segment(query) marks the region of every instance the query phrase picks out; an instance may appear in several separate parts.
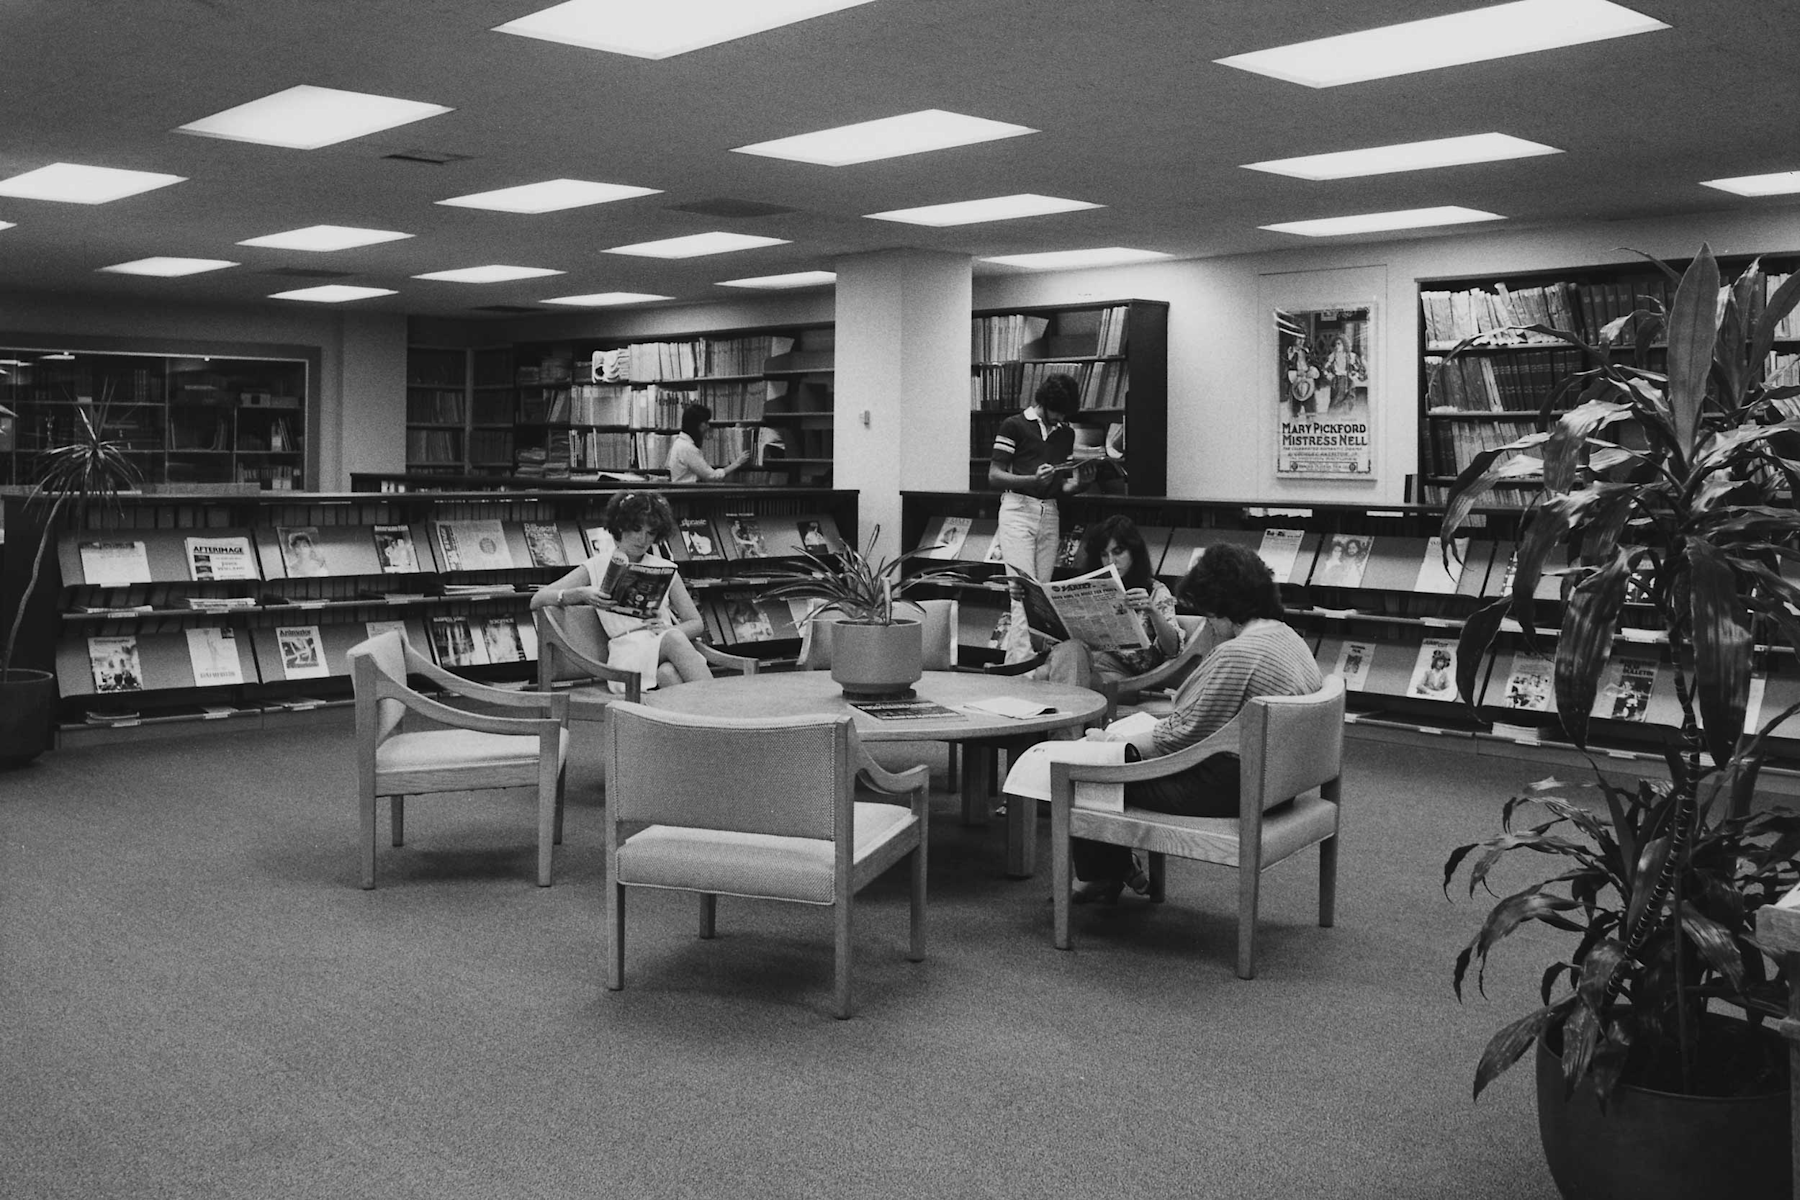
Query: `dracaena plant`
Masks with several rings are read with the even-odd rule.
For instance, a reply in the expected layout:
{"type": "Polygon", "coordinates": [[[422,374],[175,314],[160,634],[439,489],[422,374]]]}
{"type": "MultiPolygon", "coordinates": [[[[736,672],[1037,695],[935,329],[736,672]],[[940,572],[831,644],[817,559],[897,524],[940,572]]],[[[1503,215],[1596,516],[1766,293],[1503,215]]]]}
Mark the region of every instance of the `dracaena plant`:
{"type": "Polygon", "coordinates": [[[1541,1006],[1498,1031],[1479,1060],[1475,1095],[1542,1036],[1559,1048],[1566,1087],[1591,1077],[1604,1099],[1621,1077],[1683,1093],[1728,1094],[1780,1086],[1780,1078],[1734,1060],[1702,1013],[1716,999],[1746,1015],[1751,1026],[1785,1013],[1788,980],[1753,938],[1755,910],[1795,886],[1800,814],[1751,809],[1767,733],[1795,710],[1776,715],[1758,731],[1744,729],[1757,632],[1800,652],[1800,590],[1780,573],[1781,562],[1798,560],[1800,464],[1793,456],[1797,388],[1770,386],[1765,367],[1779,322],[1800,296],[1800,272],[1768,296],[1758,263],[1723,286],[1713,254],[1704,246],[1684,274],[1656,262],[1677,284],[1672,298],[1610,323],[1591,346],[1567,331],[1532,325],[1529,331],[1580,347],[1587,365],[1542,398],[1537,432],[1475,457],[1450,488],[1441,530],[1447,546],[1482,495],[1496,485],[1541,476],[1542,496],[1524,519],[1511,593],[1471,617],[1460,636],[1459,693],[1469,701],[1481,661],[1507,616],[1534,642],[1533,597],[1550,551],[1565,543],[1569,554],[1554,654],[1554,687],[1560,720],[1573,743],[1586,749],[1591,711],[1632,580],[1666,631],[1682,721],[1663,746],[1669,777],[1620,787],[1595,771],[1602,806],[1555,795],[1550,783],[1505,805],[1502,836],[1455,849],[1445,865],[1445,891],[1463,866],[1472,895],[1500,862],[1521,853],[1544,856],[1560,873],[1501,899],[1454,966],[1458,997],[1473,965],[1479,982],[1495,944],[1521,928],[1543,924],[1570,935],[1573,946],[1542,975],[1541,1006]],[[1666,346],[1666,370],[1652,370],[1652,343],[1666,346]]]}
{"type": "Polygon", "coordinates": [[[874,551],[881,531],[877,524],[863,549],[850,544],[836,554],[821,554],[796,546],[805,561],[773,564],[772,572],[784,580],[763,593],[772,598],[814,599],[816,603],[805,619],[809,620],[828,610],[840,611],[852,623],[885,625],[894,623],[894,600],[923,585],[967,582],[967,574],[958,568],[939,568],[905,576],[905,567],[922,557],[930,557],[923,551],[913,551],[892,558],[878,557],[874,551]]]}
{"type": "Polygon", "coordinates": [[[35,480],[26,507],[42,524],[26,584],[18,600],[4,644],[0,648],[0,681],[7,678],[28,607],[42,578],[44,563],[57,531],[64,521],[81,522],[94,509],[115,505],[120,493],[140,487],[141,473],[128,455],[127,443],[107,436],[111,393],[103,392],[100,403],[74,405],[75,425],[71,438],[64,444],[43,452],[38,459],[35,480]]]}

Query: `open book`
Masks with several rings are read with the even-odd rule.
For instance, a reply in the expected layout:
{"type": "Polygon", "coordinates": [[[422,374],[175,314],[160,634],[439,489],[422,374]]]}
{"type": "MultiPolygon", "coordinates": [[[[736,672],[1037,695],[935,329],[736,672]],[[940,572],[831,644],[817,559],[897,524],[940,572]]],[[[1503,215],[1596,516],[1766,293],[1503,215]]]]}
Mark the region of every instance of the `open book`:
{"type": "Polygon", "coordinates": [[[1019,587],[1028,623],[1033,631],[1056,642],[1076,638],[1096,650],[1116,651],[1146,648],[1151,644],[1140,613],[1127,606],[1124,587],[1115,568],[1109,565],[1093,572],[1067,580],[1039,581],[1022,572],[1010,571],[1008,579],[1019,587]]]}
{"type": "Polygon", "coordinates": [[[670,587],[676,571],[673,565],[642,562],[634,563],[615,557],[609,565],[599,586],[599,591],[608,596],[616,610],[636,616],[649,616],[659,608],[670,587]]]}

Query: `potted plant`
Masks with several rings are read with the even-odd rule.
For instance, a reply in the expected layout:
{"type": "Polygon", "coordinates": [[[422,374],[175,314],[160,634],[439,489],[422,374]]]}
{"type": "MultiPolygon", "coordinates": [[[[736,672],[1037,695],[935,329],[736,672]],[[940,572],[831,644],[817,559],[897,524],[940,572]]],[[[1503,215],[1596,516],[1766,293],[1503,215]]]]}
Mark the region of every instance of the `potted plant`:
{"type": "Polygon", "coordinates": [[[836,613],[832,633],[831,674],[847,693],[876,696],[903,693],[922,676],[922,628],[919,620],[896,615],[896,601],[923,585],[966,582],[968,576],[959,568],[941,568],[905,575],[906,566],[927,555],[922,551],[909,552],[890,559],[874,554],[881,527],[876,525],[863,549],[850,544],[837,554],[822,554],[797,546],[806,561],[774,564],[773,572],[784,580],[763,593],[770,598],[811,599],[817,601],[800,623],[811,627],[828,613],[836,613]]]}
{"type": "Polygon", "coordinates": [[[104,396],[98,405],[76,404],[73,437],[66,443],[42,453],[25,511],[41,524],[27,580],[18,597],[4,643],[0,645],[0,763],[16,765],[30,762],[50,746],[57,690],[55,676],[49,672],[13,666],[16,648],[33,597],[43,577],[44,563],[59,528],[66,522],[80,524],[95,507],[115,504],[119,493],[138,487],[142,474],[128,456],[125,443],[106,437],[108,398],[104,396]]]}
{"type": "Polygon", "coordinates": [[[1458,652],[1458,689],[1469,700],[1479,665],[1506,616],[1534,639],[1532,596],[1550,550],[1565,541],[1570,552],[1554,658],[1556,704],[1567,736],[1585,750],[1593,705],[1631,582],[1666,629],[1682,720],[1664,748],[1668,777],[1625,785],[1598,774],[1598,803],[1581,803],[1549,780],[1504,806],[1501,836],[1455,849],[1444,866],[1444,889],[1465,866],[1470,891],[1489,882],[1497,864],[1521,851],[1548,859],[1555,873],[1499,900],[1454,966],[1458,998],[1473,966],[1479,984],[1494,946],[1519,929],[1539,924],[1570,934],[1569,946],[1543,973],[1541,1005],[1498,1031],[1478,1061],[1475,1095],[1537,1043],[1540,1127],[1552,1173],[1565,1196],[1788,1195],[1790,1172],[1786,1052],[1765,1021],[1784,1017],[1789,979],[1755,941],[1755,912],[1796,885],[1800,813],[1752,807],[1768,733],[1796,710],[1744,730],[1757,628],[1800,651],[1800,588],[1780,574],[1781,561],[1800,561],[1800,463],[1792,455],[1800,388],[1768,386],[1764,371],[1776,327],[1800,296],[1800,273],[1769,295],[1757,263],[1726,287],[1708,247],[1676,279],[1673,300],[1608,324],[1595,345],[1541,325],[1529,330],[1581,347],[1589,365],[1544,396],[1536,433],[1476,456],[1451,487],[1441,529],[1447,544],[1486,489],[1541,474],[1544,489],[1520,536],[1511,595],[1481,610],[1463,629],[1458,652]],[[1666,340],[1667,370],[1651,370],[1646,349],[1666,340]],[[1632,362],[1612,362],[1614,343],[1630,330],[1632,362]]]}

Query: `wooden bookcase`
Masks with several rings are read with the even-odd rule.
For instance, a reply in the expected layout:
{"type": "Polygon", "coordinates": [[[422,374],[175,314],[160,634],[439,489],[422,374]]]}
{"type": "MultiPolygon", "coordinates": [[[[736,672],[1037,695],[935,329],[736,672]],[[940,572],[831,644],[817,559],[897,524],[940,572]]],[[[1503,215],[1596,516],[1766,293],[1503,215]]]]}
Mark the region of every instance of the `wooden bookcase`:
{"type": "MultiPolygon", "coordinates": [[[[1534,431],[1541,405],[1570,374],[1595,365],[1581,349],[1545,335],[1490,335],[1441,370],[1447,352],[1464,339],[1512,324],[1544,324],[1571,332],[1592,347],[1607,323],[1658,303],[1667,309],[1674,285],[1649,261],[1604,266],[1479,277],[1421,280],[1419,286],[1420,396],[1418,498],[1427,503],[1441,502],[1459,471],[1481,450],[1499,446],[1534,431]]],[[[1770,356],[1769,374],[1800,383],[1800,322],[1788,320],[1770,356]]],[[[1529,483],[1490,492],[1490,503],[1520,508],[1533,501],[1539,488],[1529,483]]],[[[1762,263],[1771,291],[1785,274],[1800,268],[1800,255],[1763,257],[1762,263]]],[[[1731,280],[1752,261],[1747,255],[1720,259],[1722,278],[1731,280]]],[[[1636,338],[1627,331],[1611,351],[1615,361],[1632,361],[1636,338]]],[[[1646,342],[1646,364],[1655,370],[1664,366],[1665,348],[1660,342],[1646,342]]],[[[1687,260],[1671,260],[1670,266],[1683,271],[1687,260]]]]}
{"type": "Polygon", "coordinates": [[[81,350],[72,352],[0,346],[0,404],[17,414],[10,444],[0,443],[0,484],[28,484],[39,454],[69,441],[83,419],[102,421],[104,435],[123,443],[147,485],[228,489],[299,489],[306,483],[308,415],[312,408],[312,362],[302,357],[293,360],[81,350]]]}
{"type": "MultiPolygon", "coordinates": [[[[1454,697],[1454,660],[1435,669],[1449,672],[1450,696],[1443,695],[1444,676],[1434,675],[1431,655],[1454,644],[1468,616],[1504,592],[1523,513],[1502,507],[1478,510],[1460,558],[1446,574],[1435,540],[1443,510],[1415,504],[1376,509],[1346,505],[1081,496],[1063,502],[1064,547],[1071,557],[1083,527],[1116,512],[1131,517],[1143,532],[1159,578],[1175,589],[1199,548],[1233,540],[1264,553],[1269,530],[1292,531],[1277,574],[1290,620],[1314,648],[1321,671],[1356,677],[1349,690],[1350,721],[1369,728],[1464,740],[1479,751],[1574,753],[1557,718],[1553,691],[1536,660],[1552,656],[1560,620],[1560,579],[1548,572],[1537,588],[1533,618],[1539,631],[1533,645],[1510,618],[1478,672],[1474,707],[1454,697]]],[[[1599,754],[1658,762],[1679,721],[1667,634],[1652,626],[1653,609],[1628,606],[1592,715],[1589,740],[1599,754]]],[[[1000,564],[986,561],[998,511],[998,497],[954,493],[904,492],[902,496],[902,543],[911,549],[940,545],[948,525],[956,531],[956,557],[974,578],[960,588],[960,654],[966,663],[1000,659],[995,628],[1007,606],[1000,564]]],[[[1766,720],[1800,699],[1800,665],[1763,630],[1751,702],[1766,720]]],[[[1774,737],[1783,773],[1800,781],[1800,716],[1783,723],[1774,737]]]]}
{"type": "Polygon", "coordinates": [[[1167,489],[1168,303],[1159,301],[1118,300],[1071,305],[980,310],[973,315],[972,341],[970,490],[986,491],[992,443],[1001,421],[1028,405],[1037,384],[1046,375],[1060,372],[1075,375],[1083,388],[1082,412],[1077,416],[1078,445],[1102,446],[1112,426],[1125,425],[1124,480],[1114,489],[1134,495],[1161,495],[1167,489]]]}
{"type": "Polygon", "coordinates": [[[461,349],[409,346],[407,356],[406,468],[409,472],[459,474],[467,472],[470,397],[469,352],[461,349]]]}
{"type": "MultiPolygon", "coordinates": [[[[463,491],[433,488],[444,476],[421,476],[408,492],[274,493],[226,497],[167,494],[125,497],[121,510],[57,532],[47,580],[27,617],[17,665],[56,671],[60,688],[59,726],[66,741],[114,729],[210,720],[245,720],[350,701],[345,649],[397,621],[414,644],[448,668],[489,679],[527,679],[537,652],[527,605],[531,591],[585,560],[613,490],[463,491]],[[452,546],[479,547],[458,556],[452,546]]],[[[764,619],[734,623],[727,601],[757,603],[772,559],[797,557],[802,532],[831,546],[857,536],[856,494],[822,489],[712,488],[670,489],[671,504],[684,524],[711,531],[714,554],[690,550],[678,536],[669,547],[712,633],[735,652],[777,660],[798,653],[798,635],[786,605],[768,606],[764,619]]],[[[20,496],[7,497],[6,526],[18,545],[35,546],[36,530],[20,496]]],[[[9,609],[23,589],[27,554],[7,557],[0,592],[9,609]]]]}

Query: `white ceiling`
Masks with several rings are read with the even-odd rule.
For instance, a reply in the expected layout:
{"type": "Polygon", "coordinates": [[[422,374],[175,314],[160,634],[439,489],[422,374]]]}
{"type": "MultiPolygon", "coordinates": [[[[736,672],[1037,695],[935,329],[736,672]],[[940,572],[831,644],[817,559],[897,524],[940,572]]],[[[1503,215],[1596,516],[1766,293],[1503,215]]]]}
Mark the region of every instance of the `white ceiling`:
{"type": "Polygon", "coordinates": [[[486,305],[531,305],[549,296],[616,290],[664,293],[689,302],[739,294],[718,279],[829,267],[838,254],[905,246],[981,255],[1125,244],[1189,258],[1308,245],[1258,224],[1425,205],[1462,204],[1504,214],[1510,226],[1778,205],[1701,188],[1700,179],[1800,169],[1800,25],[1793,0],[1624,0],[1674,29],[1544,53],[1317,91],[1213,64],[1229,54],[1475,7],[1472,0],[885,0],[663,61],[648,61],[489,32],[551,0],[0,0],[0,178],[58,161],[176,173],[188,182],[99,207],[1,198],[0,290],[89,294],[148,301],[270,304],[268,293],[313,282],[269,274],[291,269],[345,272],[343,281],[399,291],[352,307],[467,318],[486,305]],[[177,135],[176,126],[302,82],[453,106],[450,114],[312,152],[177,135]],[[728,152],[734,146],[930,107],[1032,126],[1035,136],[830,169],[728,152]],[[1321,184],[1240,169],[1244,162],[1493,130],[1547,143],[1567,154],[1321,184]],[[439,199],[557,176],[661,188],[664,194],[535,217],[438,206],[439,199]],[[938,231],[865,219],[866,212],[1030,191],[1102,203],[1096,210],[938,231]],[[681,262],[603,255],[605,247],[714,229],[780,236],[793,244],[681,262]],[[322,255],[238,247],[239,240],[313,224],[362,225],[417,234],[405,241],[322,255]],[[154,254],[235,259],[242,267],[173,281],[96,274],[97,268],[154,254]],[[412,280],[417,273],[492,263],[561,268],[567,276],[488,286],[412,280]],[[787,214],[725,220],[672,209],[720,199],[791,208],[787,214]],[[384,157],[416,150],[468,156],[445,166],[384,157]]]}

